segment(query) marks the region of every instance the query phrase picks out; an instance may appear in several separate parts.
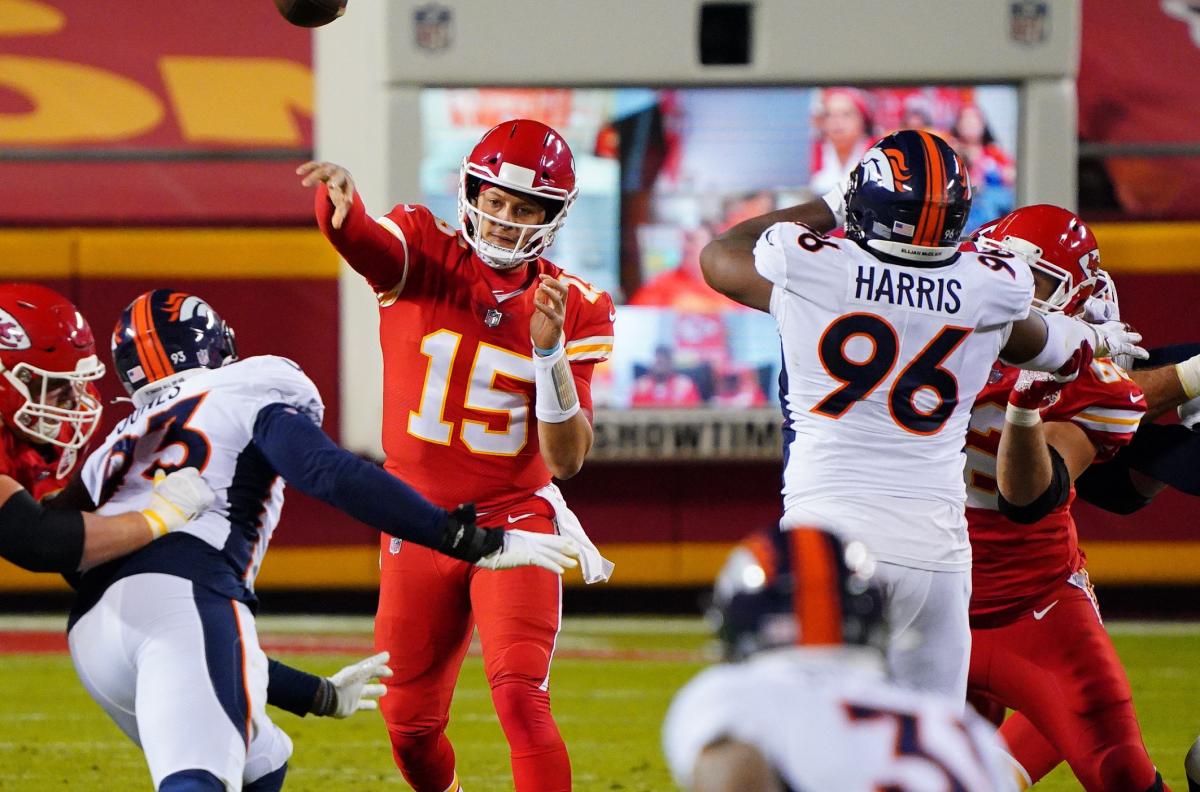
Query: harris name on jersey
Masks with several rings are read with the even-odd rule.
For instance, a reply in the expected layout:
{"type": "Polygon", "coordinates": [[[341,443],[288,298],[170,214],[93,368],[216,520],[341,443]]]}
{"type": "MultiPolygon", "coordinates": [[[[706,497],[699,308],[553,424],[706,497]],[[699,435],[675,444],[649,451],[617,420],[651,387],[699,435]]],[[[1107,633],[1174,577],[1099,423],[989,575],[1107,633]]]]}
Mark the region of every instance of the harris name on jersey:
{"type": "Polygon", "coordinates": [[[957,278],[920,275],[916,275],[903,271],[894,272],[888,265],[859,263],[854,281],[853,296],[849,298],[856,302],[874,302],[950,315],[957,314],[962,305],[959,295],[964,286],[957,278]]]}

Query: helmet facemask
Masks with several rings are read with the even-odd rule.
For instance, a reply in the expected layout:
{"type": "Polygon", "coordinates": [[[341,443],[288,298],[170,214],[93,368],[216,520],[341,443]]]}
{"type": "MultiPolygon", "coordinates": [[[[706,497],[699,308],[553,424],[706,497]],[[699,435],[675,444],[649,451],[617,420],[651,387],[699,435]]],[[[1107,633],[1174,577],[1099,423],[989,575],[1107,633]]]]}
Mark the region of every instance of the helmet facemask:
{"type": "Polygon", "coordinates": [[[23,362],[1,372],[7,384],[23,397],[23,402],[13,415],[14,428],[34,441],[49,444],[70,450],[78,450],[87,444],[98,426],[103,406],[90,390],[89,384],[103,377],[106,369],[94,354],[78,361],[74,372],[50,371],[23,362]]]}
{"type": "MultiPolygon", "coordinates": [[[[1074,285],[1072,274],[1065,269],[1043,258],[1043,249],[1025,239],[1009,235],[1000,240],[996,240],[981,233],[976,241],[977,246],[984,251],[989,250],[1011,254],[1028,265],[1033,271],[1051,280],[1055,284],[1052,292],[1044,298],[1033,296],[1031,307],[1043,313],[1064,313],[1070,306],[1072,315],[1082,309],[1084,303],[1096,290],[1099,280],[1095,271],[1074,285]]],[[[1087,273],[1088,268],[1081,262],[1081,269],[1087,273]]]]}
{"type": "Polygon", "coordinates": [[[577,191],[546,187],[529,188],[516,183],[505,177],[519,176],[515,171],[525,170],[506,163],[500,166],[500,177],[464,158],[461,168],[458,205],[463,225],[464,238],[486,264],[496,269],[504,270],[511,269],[525,262],[535,260],[553,243],[555,235],[565,221],[567,214],[577,195],[577,191]],[[476,204],[484,183],[539,203],[546,209],[545,222],[538,224],[524,224],[498,218],[480,209],[476,204]],[[483,235],[483,220],[519,231],[512,249],[491,243],[483,235]]]}

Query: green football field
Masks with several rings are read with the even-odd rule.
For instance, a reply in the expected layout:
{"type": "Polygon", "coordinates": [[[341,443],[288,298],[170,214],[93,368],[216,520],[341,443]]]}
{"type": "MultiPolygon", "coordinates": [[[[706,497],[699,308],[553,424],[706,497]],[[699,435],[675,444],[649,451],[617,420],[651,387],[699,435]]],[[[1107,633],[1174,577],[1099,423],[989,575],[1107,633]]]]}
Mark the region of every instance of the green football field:
{"type": "MultiPolygon", "coordinates": [[[[701,622],[695,619],[612,618],[568,618],[558,645],[551,688],[558,722],[571,751],[576,791],[589,792],[673,790],[659,750],[659,726],[672,693],[706,663],[712,649],[701,622]]],[[[10,630],[53,631],[59,620],[0,618],[0,790],[101,790],[108,792],[151,788],[141,756],[82,690],[66,655],[60,652],[12,653],[23,644],[10,630]]],[[[1109,627],[1130,675],[1147,745],[1168,783],[1183,791],[1182,756],[1200,729],[1192,707],[1200,698],[1200,626],[1118,623],[1109,627]]],[[[344,792],[387,788],[408,789],[393,767],[382,722],[376,713],[362,713],[346,721],[295,717],[275,710],[273,716],[295,740],[295,750],[286,790],[344,792]]],[[[505,741],[493,714],[479,659],[474,651],[464,667],[450,726],[465,787],[469,792],[511,789],[505,741]]],[[[308,670],[327,674],[369,652],[369,619],[263,619],[259,627],[270,653],[308,670]]],[[[1074,790],[1079,788],[1062,767],[1036,789],[1074,790]]]]}

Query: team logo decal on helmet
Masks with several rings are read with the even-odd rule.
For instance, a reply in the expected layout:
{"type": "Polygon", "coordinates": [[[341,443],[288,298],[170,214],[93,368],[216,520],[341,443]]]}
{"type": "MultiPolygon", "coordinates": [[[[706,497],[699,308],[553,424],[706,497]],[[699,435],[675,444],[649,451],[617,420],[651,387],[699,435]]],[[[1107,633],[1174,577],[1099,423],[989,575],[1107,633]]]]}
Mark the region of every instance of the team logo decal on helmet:
{"type": "Polygon", "coordinates": [[[197,296],[165,289],[143,293],[126,307],[116,325],[112,339],[112,354],[117,373],[128,393],[132,394],[148,385],[165,380],[185,371],[198,368],[217,368],[237,358],[233,331],[206,302],[197,296]]]}
{"type": "Polygon", "coordinates": [[[10,314],[0,307],[0,348],[11,350],[29,349],[31,345],[28,335],[19,322],[10,314]]]}
{"type": "Polygon", "coordinates": [[[848,237],[861,242],[872,251],[914,261],[941,261],[954,255],[970,210],[972,191],[968,173],[961,159],[943,139],[923,130],[901,130],[880,140],[869,150],[851,174],[846,199],[847,216],[845,229],[848,237]]]}

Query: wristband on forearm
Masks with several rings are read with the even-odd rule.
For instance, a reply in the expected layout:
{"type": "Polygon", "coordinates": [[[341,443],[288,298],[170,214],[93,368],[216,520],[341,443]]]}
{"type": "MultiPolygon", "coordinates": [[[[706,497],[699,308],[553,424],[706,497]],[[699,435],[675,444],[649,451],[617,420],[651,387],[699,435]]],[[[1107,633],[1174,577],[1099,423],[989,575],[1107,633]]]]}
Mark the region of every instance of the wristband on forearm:
{"type": "Polygon", "coordinates": [[[1031,427],[1035,426],[1041,422],[1041,415],[1039,410],[1035,408],[1025,408],[1009,403],[1007,406],[1005,419],[1007,423],[1017,426],[1024,427],[1031,427]]]}
{"type": "Polygon", "coordinates": [[[551,350],[544,350],[535,346],[533,358],[535,373],[535,413],[538,421],[548,423],[563,423],[575,415],[581,409],[574,381],[565,353],[565,350],[561,342],[551,350]]]}

